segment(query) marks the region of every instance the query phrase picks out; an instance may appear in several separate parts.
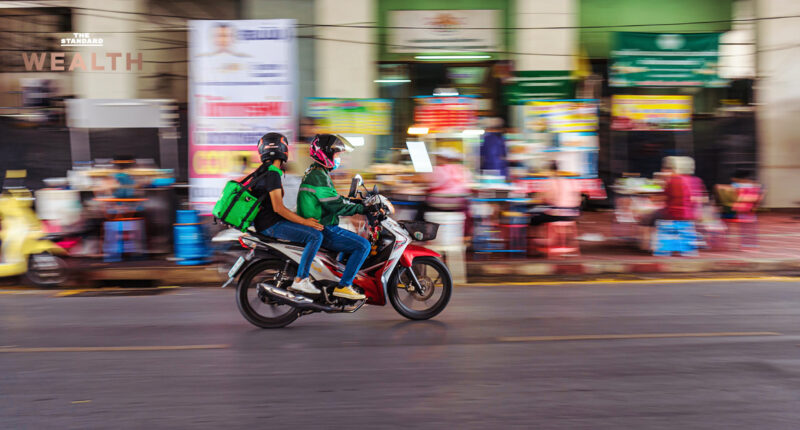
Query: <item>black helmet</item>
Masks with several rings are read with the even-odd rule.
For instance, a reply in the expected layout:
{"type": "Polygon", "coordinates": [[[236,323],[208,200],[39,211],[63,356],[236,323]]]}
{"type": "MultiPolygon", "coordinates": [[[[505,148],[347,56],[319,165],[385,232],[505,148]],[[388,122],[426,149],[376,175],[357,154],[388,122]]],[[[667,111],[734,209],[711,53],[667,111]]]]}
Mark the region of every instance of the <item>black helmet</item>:
{"type": "Polygon", "coordinates": [[[286,137],[280,133],[270,132],[261,137],[258,143],[258,150],[262,163],[270,163],[276,160],[288,161],[288,153],[289,149],[288,145],[288,141],[286,137]]]}
{"type": "Polygon", "coordinates": [[[328,134],[317,134],[314,138],[310,146],[310,154],[311,158],[324,167],[330,169],[334,167],[334,155],[339,152],[347,151],[347,143],[341,136],[328,134]]]}

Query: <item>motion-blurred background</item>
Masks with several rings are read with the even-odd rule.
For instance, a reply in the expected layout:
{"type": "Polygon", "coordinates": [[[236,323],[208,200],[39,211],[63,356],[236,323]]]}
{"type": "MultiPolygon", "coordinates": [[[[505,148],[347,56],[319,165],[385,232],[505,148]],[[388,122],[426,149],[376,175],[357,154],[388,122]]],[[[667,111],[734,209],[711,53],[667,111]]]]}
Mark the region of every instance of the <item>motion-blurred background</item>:
{"type": "MultiPolygon", "coordinates": [[[[4,186],[29,205],[46,232],[72,232],[74,241],[91,237],[80,254],[113,262],[126,259],[210,261],[178,255],[175,224],[210,223],[209,210],[227,180],[240,178],[257,166],[255,143],[264,132],[284,132],[292,142],[291,176],[296,181],[309,164],[306,146],[315,133],[341,133],[356,146],[336,175],[342,185],[356,172],[391,196],[401,219],[425,219],[446,226],[437,242],[466,279],[469,260],[583,255],[580,260],[609,258],[641,258],[678,252],[718,259],[739,259],[731,253],[749,247],[770,257],[789,257],[785,247],[768,248],[790,215],[774,211],[757,218],[758,210],[797,207],[800,196],[792,183],[800,173],[795,141],[800,131],[794,118],[798,105],[798,3],[778,0],[641,1],[633,0],[401,0],[255,0],[221,1],[74,0],[0,2],[0,170],[7,171],[4,186]],[[175,217],[182,210],[194,211],[184,223],[175,217]]],[[[220,227],[207,226],[204,235],[210,240],[220,227]]],[[[209,240],[203,253],[214,254],[209,240]]]]}

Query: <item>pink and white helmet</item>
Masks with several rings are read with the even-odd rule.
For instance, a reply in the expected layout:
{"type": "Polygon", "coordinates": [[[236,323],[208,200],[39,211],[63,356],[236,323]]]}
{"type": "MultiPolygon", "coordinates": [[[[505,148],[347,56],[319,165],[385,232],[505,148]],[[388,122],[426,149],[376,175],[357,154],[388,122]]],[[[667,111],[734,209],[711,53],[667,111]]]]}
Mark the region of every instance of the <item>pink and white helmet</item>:
{"type": "Polygon", "coordinates": [[[324,167],[328,169],[333,169],[335,165],[334,157],[336,153],[346,151],[347,149],[346,143],[341,140],[340,136],[329,134],[317,134],[312,141],[310,145],[310,154],[311,158],[324,167]]]}

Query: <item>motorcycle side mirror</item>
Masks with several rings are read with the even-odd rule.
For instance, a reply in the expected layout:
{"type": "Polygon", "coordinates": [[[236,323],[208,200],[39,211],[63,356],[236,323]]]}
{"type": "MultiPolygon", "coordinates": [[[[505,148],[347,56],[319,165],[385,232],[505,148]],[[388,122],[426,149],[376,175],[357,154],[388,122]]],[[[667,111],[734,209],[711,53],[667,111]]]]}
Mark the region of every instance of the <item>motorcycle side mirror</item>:
{"type": "Polygon", "coordinates": [[[373,190],[373,194],[378,194],[378,188],[377,183],[375,186],[374,184],[373,190]]]}
{"type": "Polygon", "coordinates": [[[358,187],[363,185],[363,180],[359,173],[357,174],[352,178],[350,188],[348,195],[349,198],[355,197],[358,187]]]}

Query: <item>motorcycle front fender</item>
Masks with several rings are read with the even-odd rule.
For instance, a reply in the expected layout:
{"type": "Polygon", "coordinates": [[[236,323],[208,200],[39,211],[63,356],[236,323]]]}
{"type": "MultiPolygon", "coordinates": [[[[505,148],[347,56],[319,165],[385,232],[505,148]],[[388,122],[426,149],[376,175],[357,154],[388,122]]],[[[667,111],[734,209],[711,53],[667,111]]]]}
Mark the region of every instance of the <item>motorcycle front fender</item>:
{"type": "Polygon", "coordinates": [[[428,256],[437,258],[441,258],[440,254],[427,248],[415,245],[408,245],[404,251],[400,259],[399,263],[406,267],[410,267],[414,259],[418,257],[423,257],[428,256]]]}
{"type": "Polygon", "coordinates": [[[43,253],[50,253],[56,255],[65,255],[68,253],[64,249],[53,242],[46,240],[38,240],[34,242],[26,243],[23,248],[24,255],[31,255],[43,253]]]}

